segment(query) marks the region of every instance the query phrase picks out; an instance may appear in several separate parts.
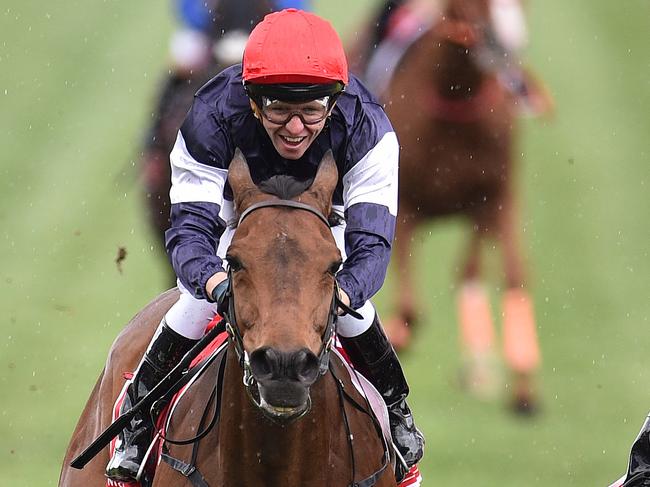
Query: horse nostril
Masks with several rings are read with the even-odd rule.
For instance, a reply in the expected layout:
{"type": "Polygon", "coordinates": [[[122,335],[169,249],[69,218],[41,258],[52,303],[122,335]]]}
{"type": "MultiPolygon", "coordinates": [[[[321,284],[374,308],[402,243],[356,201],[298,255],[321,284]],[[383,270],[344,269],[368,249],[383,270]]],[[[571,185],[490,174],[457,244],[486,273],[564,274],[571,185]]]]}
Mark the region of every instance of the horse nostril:
{"type": "Polygon", "coordinates": [[[252,352],[250,359],[250,363],[253,374],[257,380],[272,379],[279,366],[279,355],[270,347],[263,347],[252,352]]]}
{"type": "Polygon", "coordinates": [[[299,381],[304,384],[311,385],[318,378],[319,368],[318,358],[310,351],[306,349],[302,349],[294,354],[293,361],[294,370],[299,381]]]}
{"type": "Polygon", "coordinates": [[[250,359],[250,363],[253,374],[256,380],[260,381],[281,380],[292,380],[297,381],[306,386],[310,386],[317,379],[319,371],[319,366],[318,359],[312,352],[307,349],[303,349],[292,352],[285,352],[279,351],[270,347],[262,347],[252,352],[250,359]]]}

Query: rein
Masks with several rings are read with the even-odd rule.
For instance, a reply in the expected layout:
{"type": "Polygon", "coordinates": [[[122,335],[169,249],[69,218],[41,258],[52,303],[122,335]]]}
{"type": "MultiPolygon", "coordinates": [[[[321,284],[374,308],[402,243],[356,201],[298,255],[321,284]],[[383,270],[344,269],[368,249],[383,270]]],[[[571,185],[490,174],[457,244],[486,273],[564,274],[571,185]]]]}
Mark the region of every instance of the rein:
{"type": "Polygon", "coordinates": [[[335,380],[347,435],[350,448],[351,466],[351,474],[353,481],[348,487],[373,487],[391,462],[390,449],[384,437],[381,426],[375,416],[370,412],[372,409],[366,396],[366,406],[365,408],[356,401],[345,389],[344,383],[335,373],[330,363],[330,371],[335,380]],[[344,400],[347,400],[354,408],[368,416],[371,420],[376,431],[382,440],[382,444],[384,449],[382,466],[372,474],[361,481],[354,481],[356,474],[356,465],[353,445],[354,437],[351,431],[344,400]]]}

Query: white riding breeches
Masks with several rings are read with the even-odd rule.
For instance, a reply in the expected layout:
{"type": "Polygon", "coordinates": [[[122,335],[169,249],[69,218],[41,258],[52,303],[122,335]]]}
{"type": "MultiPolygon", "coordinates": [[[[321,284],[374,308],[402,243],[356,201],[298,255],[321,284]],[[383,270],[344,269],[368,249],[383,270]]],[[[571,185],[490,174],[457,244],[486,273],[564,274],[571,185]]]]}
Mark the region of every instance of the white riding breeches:
{"type": "MultiPolygon", "coordinates": [[[[165,316],[165,320],[168,326],[176,332],[185,337],[192,339],[199,339],[203,336],[206,326],[214,317],[217,311],[217,305],[202,299],[197,299],[177,280],[178,287],[181,292],[180,298],[170,309],[165,316]]],[[[340,316],[337,321],[337,331],[341,336],[348,337],[358,336],[370,327],[375,317],[375,307],[368,301],[357,310],[364,317],[361,321],[348,315],[340,316]]],[[[343,259],[346,258],[344,239],[345,223],[331,228],[332,232],[343,259]]],[[[223,258],[232,239],[233,230],[228,228],[222,236],[217,253],[223,258]]]]}

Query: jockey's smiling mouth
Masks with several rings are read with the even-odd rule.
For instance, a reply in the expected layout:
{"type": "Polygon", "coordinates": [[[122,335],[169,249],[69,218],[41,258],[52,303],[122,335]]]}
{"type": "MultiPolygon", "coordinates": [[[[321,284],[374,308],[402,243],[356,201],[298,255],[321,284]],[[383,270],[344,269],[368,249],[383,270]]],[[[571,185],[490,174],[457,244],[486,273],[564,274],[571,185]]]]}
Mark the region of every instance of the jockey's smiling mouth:
{"type": "Polygon", "coordinates": [[[314,123],[309,120],[314,117],[317,112],[322,112],[324,107],[320,99],[302,103],[275,102],[279,105],[272,115],[268,109],[261,110],[252,102],[253,109],[258,119],[260,119],[276,150],[283,158],[293,160],[300,159],[323,129],[326,122],[325,112],[320,116],[321,120],[314,123]]]}

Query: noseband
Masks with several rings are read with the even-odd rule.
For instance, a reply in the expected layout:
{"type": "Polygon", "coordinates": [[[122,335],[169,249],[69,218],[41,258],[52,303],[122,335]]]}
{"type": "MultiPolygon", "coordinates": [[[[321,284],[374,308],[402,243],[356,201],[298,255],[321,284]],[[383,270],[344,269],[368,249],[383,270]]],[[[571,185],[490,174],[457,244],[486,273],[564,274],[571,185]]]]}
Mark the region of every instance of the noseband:
{"type": "MultiPolygon", "coordinates": [[[[242,335],[236,319],[233,285],[232,267],[228,269],[229,285],[227,290],[228,304],[228,310],[223,312],[230,341],[233,345],[238,357],[239,363],[243,370],[243,383],[249,396],[255,405],[267,414],[270,414],[256,397],[251,390],[255,383],[248,354],[244,348],[242,335]]],[[[329,355],[333,342],[335,333],[337,313],[339,308],[358,319],[362,319],[361,315],[342,302],[339,297],[339,284],[334,278],[333,295],[331,301],[326,327],[321,338],[321,347],[317,357],[319,364],[320,375],[324,375],[328,371],[329,355]]],[[[262,208],[271,207],[281,207],[306,211],[314,215],[329,228],[330,224],[325,216],[317,209],[307,204],[290,200],[279,199],[275,200],[267,200],[251,205],[241,215],[238,221],[238,225],[253,212],[262,208]]],[[[307,407],[306,409],[291,419],[295,419],[305,414],[311,408],[307,407]]]]}

